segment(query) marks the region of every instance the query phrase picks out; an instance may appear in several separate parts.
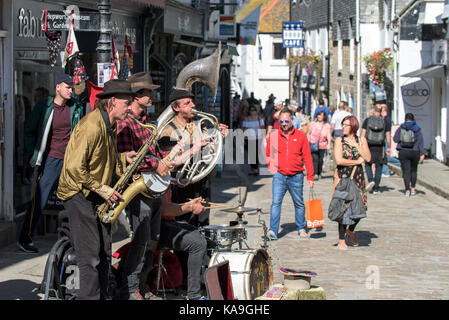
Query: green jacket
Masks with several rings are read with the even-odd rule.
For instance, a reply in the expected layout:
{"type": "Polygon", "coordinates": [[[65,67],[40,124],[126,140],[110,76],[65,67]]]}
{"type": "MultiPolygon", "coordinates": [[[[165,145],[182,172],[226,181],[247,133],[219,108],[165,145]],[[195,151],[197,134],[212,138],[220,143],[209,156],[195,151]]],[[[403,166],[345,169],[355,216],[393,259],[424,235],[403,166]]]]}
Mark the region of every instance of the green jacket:
{"type": "MultiPolygon", "coordinates": [[[[25,125],[24,138],[25,159],[29,159],[32,155],[32,166],[41,165],[42,159],[43,156],[47,147],[48,138],[53,118],[54,97],[51,96],[46,99],[37,103],[34,107],[30,117],[25,125]]],[[[71,130],[72,131],[83,116],[84,114],[84,109],[79,100],[71,99],[66,102],[70,108],[71,130]]]]}

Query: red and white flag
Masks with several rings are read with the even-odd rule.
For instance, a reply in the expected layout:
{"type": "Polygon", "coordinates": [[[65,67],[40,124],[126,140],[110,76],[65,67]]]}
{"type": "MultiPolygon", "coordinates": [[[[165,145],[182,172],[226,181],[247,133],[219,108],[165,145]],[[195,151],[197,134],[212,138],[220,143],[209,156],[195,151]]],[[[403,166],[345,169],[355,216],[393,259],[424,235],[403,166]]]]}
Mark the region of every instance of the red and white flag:
{"type": "Polygon", "coordinates": [[[73,24],[73,20],[71,18],[71,23],[69,27],[69,31],[67,39],[67,43],[65,47],[64,54],[64,58],[62,63],[62,67],[65,67],[66,64],[69,59],[76,54],[79,50],[77,42],[75,35],[75,32],[73,24]]]}

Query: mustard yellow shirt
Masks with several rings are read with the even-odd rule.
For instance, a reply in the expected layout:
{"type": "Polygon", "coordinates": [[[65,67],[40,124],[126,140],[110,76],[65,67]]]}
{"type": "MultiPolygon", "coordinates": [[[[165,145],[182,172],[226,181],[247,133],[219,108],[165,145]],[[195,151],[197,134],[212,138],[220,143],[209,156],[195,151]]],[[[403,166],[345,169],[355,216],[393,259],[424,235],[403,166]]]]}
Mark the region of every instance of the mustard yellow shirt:
{"type": "MultiPolygon", "coordinates": [[[[113,132],[112,136],[107,133],[106,125],[99,110],[96,109],[84,117],[83,117],[72,133],[66,149],[62,171],[59,180],[57,195],[61,200],[68,200],[76,194],[82,191],[86,198],[92,190],[101,196],[103,191],[101,186],[105,185],[110,186],[113,174],[121,175],[119,169],[116,158],[114,146],[116,142],[116,124],[112,124],[113,132]]],[[[126,153],[121,153],[120,159],[124,172],[126,169],[126,153]]]]}

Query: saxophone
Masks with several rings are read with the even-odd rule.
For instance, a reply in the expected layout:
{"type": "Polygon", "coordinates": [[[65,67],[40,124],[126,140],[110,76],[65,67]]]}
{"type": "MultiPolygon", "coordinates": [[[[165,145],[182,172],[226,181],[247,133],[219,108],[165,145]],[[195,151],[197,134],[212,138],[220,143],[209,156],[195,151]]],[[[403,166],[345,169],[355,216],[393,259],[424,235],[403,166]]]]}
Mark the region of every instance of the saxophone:
{"type": "Polygon", "coordinates": [[[109,205],[107,201],[97,207],[97,215],[103,223],[113,223],[134,197],[139,193],[145,191],[147,186],[143,178],[141,177],[136,180],[127,188],[128,182],[131,179],[148,152],[151,145],[152,145],[158,134],[157,128],[151,124],[144,124],[140,122],[134,117],[131,115],[127,115],[130,117],[139,125],[151,131],[151,136],[139,149],[136,156],[130,165],[126,169],[126,170],[114,186],[113,189],[123,196],[124,200],[116,203],[112,206],[109,205]]]}

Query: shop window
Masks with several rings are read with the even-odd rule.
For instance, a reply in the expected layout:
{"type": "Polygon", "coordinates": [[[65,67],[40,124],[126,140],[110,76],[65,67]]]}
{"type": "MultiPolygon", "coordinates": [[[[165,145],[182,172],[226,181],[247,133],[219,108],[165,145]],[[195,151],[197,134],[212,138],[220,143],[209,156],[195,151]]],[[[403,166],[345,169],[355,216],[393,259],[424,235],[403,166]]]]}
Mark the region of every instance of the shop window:
{"type": "Polygon", "coordinates": [[[283,44],[281,43],[273,43],[273,59],[276,60],[286,59],[286,48],[283,48],[283,44]]]}

